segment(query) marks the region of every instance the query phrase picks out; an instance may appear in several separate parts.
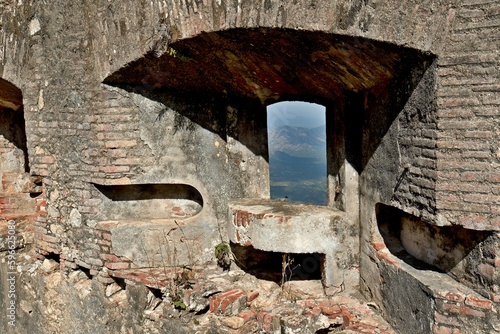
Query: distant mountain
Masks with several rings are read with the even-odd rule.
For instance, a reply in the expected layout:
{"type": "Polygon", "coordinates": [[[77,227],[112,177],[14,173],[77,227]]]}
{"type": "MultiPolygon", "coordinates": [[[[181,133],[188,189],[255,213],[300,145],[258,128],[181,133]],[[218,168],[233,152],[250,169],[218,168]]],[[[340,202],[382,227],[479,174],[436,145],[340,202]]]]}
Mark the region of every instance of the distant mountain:
{"type": "Polygon", "coordinates": [[[275,129],[271,129],[269,132],[269,149],[271,155],[278,151],[284,152],[291,156],[300,157],[321,158],[326,156],[326,139],[325,125],[309,129],[309,128],[289,126],[281,126],[275,129]]]}
{"type": "Polygon", "coordinates": [[[282,126],[274,130],[270,131],[269,136],[271,196],[274,198],[282,198],[286,196],[290,202],[295,202],[308,203],[320,205],[326,205],[327,194],[326,193],[326,156],[325,125],[314,128],[308,128],[288,126],[282,126]]]}

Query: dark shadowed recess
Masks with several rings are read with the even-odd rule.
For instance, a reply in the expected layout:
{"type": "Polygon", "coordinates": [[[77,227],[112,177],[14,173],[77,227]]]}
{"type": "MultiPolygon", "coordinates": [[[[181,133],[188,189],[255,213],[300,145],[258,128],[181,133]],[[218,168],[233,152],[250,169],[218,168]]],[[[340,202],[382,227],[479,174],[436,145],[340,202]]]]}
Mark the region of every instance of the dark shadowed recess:
{"type": "Polygon", "coordinates": [[[428,224],[422,221],[417,217],[413,216],[393,207],[379,203],[376,205],[377,221],[379,230],[389,251],[398,258],[417,269],[424,270],[432,270],[447,273],[451,271],[470,253],[494,233],[490,231],[482,231],[466,229],[460,226],[449,226],[441,227],[428,224]],[[420,260],[409,253],[414,252],[419,249],[423,250],[427,253],[432,252],[432,257],[421,256],[420,260]],[[405,234],[407,234],[406,248],[404,244],[405,234]],[[407,250],[408,246],[412,247],[414,250],[407,250]]]}
{"type": "Polygon", "coordinates": [[[324,262],[324,255],[319,253],[300,254],[262,251],[254,248],[253,246],[242,246],[231,242],[231,250],[235,257],[237,266],[259,279],[271,281],[278,283],[290,281],[305,280],[318,280],[322,279],[322,275],[324,262]],[[283,255],[287,255],[286,262],[285,264],[283,255]]]}
{"type": "Polygon", "coordinates": [[[29,173],[29,164],[26,135],[22,93],[21,90],[11,83],[0,78],[0,135],[19,149],[22,150],[24,157],[24,171],[29,173]]]}
{"type": "Polygon", "coordinates": [[[269,28],[247,29],[239,28],[201,34],[188,39],[172,41],[167,52],[157,58],[152,51],[123,67],[105,79],[104,83],[137,93],[162,103],[223,138],[229,134],[257,154],[267,158],[266,117],[266,106],[274,102],[296,100],[318,103],[327,106],[327,127],[334,127],[333,120],[340,122],[345,135],[346,157],[359,173],[363,169],[393,121],[402,109],[423,75],[434,60],[434,56],[409,48],[363,38],[339,35],[316,31],[269,28]],[[235,120],[246,125],[246,130],[233,125],[235,120]]]}
{"type": "Polygon", "coordinates": [[[186,184],[145,184],[123,185],[107,185],[93,184],[97,189],[109,199],[113,201],[132,201],[158,199],[184,199],[194,201],[203,207],[203,200],[202,196],[196,188],[186,184]]]}

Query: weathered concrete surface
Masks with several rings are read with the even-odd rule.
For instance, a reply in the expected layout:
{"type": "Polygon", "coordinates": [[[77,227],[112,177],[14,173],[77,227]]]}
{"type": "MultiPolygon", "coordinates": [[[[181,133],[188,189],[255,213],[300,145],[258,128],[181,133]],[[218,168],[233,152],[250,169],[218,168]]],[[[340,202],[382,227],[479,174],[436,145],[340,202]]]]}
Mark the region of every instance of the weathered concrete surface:
{"type": "MultiPolygon", "coordinates": [[[[219,237],[218,231],[213,229],[211,224],[207,224],[207,218],[202,216],[179,220],[168,219],[144,220],[127,220],[117,221],[109,230],[111,234],[111,254],[129,259],[135,267],[173,267],[202,265],[213,260],[213,250],[219,237]]],[[[102,222],[108,224],[112,222],[102,222]]]]}
{"type": "Polygon", "coordinates": [[[404,333],[423,333],[430,332],[437,333],[451,329],[456,328],[465,333],[488,333],[497,331],[499,327],[498,306],[470,289],[463,285],[457,285],[455,280],[444,274],[428,270],[419,270],[398,260],[387,254],[381,262],[383,286],[382,290],[383,308],[387,314],[392,314],[390,322],[397,331],[404,333]]]}
{"type": "MultiPolygon", "coordinates": [[[[16,274],[16,294],[17,298],[15,327],[7,325],[6,312],[0,312],[0,318],[3,333],[82,333],[105,333],[111,331],[117,333],[142,333],[149,332],[153,333],[158,332],[148,325],[149,321],[145,319],[142,311],[147,307],[147,298],[148,290],[143,286],[127,285],[127,293],[122,292],[112,296],[106,296],[105,286],[95,280],[91,280],[81,271],[76,271],[64,276],[60,271],[43,272],[40,262],[22,268],[22,273],[16,274]],[[127,309],[142,310],[133,314],[124,315],[127,309]]],[[[6,267],[3,262],[0,266],[0,274],[6,278],[6,267]]],[[[0,304],[3,310],[6,310],[8,299],[2,298],[0,304]]],[[[0,289],[4,292],[6,282],[3,278],[0,282],[0,289]]]]}
{"type": "Polygon", "coordinates": [[[358,234],[359,228],[356,221],[349,221],[344,212],[323,207],[301,204],[295,204],[274,200],[246,199],[231,202],[229,206],[228,219],[228,230],[230,241],[243,246],[252,246],[256,249],[271,252],[296,253],[320,253],[325,255],[323,278],[326,286],[340,285],[344,282],[342,272],[357,264],[358,260],[357,255],[359,238],[358,234]]]}

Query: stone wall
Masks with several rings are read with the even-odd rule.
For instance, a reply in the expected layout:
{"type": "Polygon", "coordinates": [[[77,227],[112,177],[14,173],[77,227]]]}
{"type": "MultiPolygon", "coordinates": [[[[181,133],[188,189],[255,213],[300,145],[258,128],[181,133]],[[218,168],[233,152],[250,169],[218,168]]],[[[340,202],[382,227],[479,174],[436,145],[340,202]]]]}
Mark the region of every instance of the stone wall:
{"type": "MultiPolygon", "coordinates": [[[[329,106],[342,126],[335,125],[335,147],[342,151],[333,171],[342,174],[340,165],[350,164],[354,167],[330,183],[331,197],[335,195],[337,181],[348,186],[359,187],[359,200],[340,205],[330,198],[331,206],[349,211],[353,231],[360,229],[360,254],[352,254],[348,269],[360,266],[361,291],[380,308],[396,329],[405,328],[402,320],[416,314],[408,307],[400,314],[397,295],[407,292],[401,288],[408,285],[409,295],[422,302],[422,313],[413,319],[411,332],[428,331],[446,333],[455,329],[470,333],[483,320],[482,332],[498,329],[499,277],[499,212],[500,192],[499,160],[498,67],[499,8],[496,1],[448,0],[426,1],[227,1],[134,1],[104,2],[95,0],[83,2],[0,1],[0,78],[20,88],[25,122],[26,148],[4,140],[17,130],[0,126],[1,211],[20,208],[6,207],[22,196],[30,217],[28,229],[34,230],[35,251],[28,254],[67,272],[59,291],[42,276],[27,277],[28,266],[21,277],[34,286],[71,295],[74,302],[91,288],[105,293],[102,285],[134,279],[151,287],[155,273],[134,274],[134,257],[123,251],[136,237],[154,229],[158,217],[123,219],[102,214],[110,205],[98,187],[153,184],[186,185],[196,188],[204,202],[201,211],[188,219],[180,211],[168,218],[161,233],[169,234],[168,245],[190,244],[194,247],[179,247],[181,263],[173,259],[168,265],[199,265],[213,261],[213,248],[227,240],[227,208],[231,199],[268,196],[265,126],[262,116],[266,101],[182,103],[165,104],[152,97],[104,84],[104,80],[160,46],[167,30],[172,45],[182,45],[193,37],[218,38],[207,33],[240,28],[267,28],[271,39],[274,27],[337,34],[350,51],[360,48],[395,51],[390,55],[407,55],[407,62],[415,61],[416,66],[402,67],[406,73],[386,73],[389,83],[375,81],[374,87],[360,89],[332,87],[329,106]],[[456,225],[492,233],[488,241],[476,247],[462,265],[460,278],[434,272],[428,277],[390,253],[380,232],[376,206],[380,203],[396,207],[429,225],[456,225]],[[446,293],[447,289],[460,289],[457,300],[446,293]],[[92,279],[69,279],[84,272],[92,279]],[[442,288],[437,284],[443,276],[450,284],[442,288]],[[31,198],[29,194],[42,193],[41,197],[31,198]],[[181,227],[191,223],[185,234],[181,227]]],[[[20,319],[41,319],[50,298],[58,301],[58,312],[72,303],[50,296],[31,295],[23,289],[23,296],[43,298],[36,308],[26,305],[18,310],[20,319]]],[[[126,319],[117,313],[132,314],[145,306],[132,303],[132,291],[127,305],[118,313],[112,300],[101,301],[98,293],[91,293],[107,319],[126,319]]],[[[0,105],[2,121],[16,123],[16,118],[0,105]]],[[[61,332],[75,330],[82,322],[59,324],[61,332]]],[[[162,243],[151,245],[157,263],[164,250],[162,243]]],[[[51,314],[40,328],[53,329],[55,318],[51,314]]],[[[153,90],[149,85],[154,78],[135,78],[143,81],[142,90],[153,90]]],[[[358,63],[353,78],[369,70],[358,63]]],[[[344,190],[350,198],[358,196],[358,189],[344,190]]],[[[23,321],[18,333],[31,325],[23,321]]],[[[146,289],[136,293],[145,298],[146,289]]],[[[68,315],[69,319],[77,313],[74,309],[68,315]]],[[[236,88],[235,81],[224,83],[236,88]]],[[[86,324],[88,330],[99,330],[86,324]]]]}

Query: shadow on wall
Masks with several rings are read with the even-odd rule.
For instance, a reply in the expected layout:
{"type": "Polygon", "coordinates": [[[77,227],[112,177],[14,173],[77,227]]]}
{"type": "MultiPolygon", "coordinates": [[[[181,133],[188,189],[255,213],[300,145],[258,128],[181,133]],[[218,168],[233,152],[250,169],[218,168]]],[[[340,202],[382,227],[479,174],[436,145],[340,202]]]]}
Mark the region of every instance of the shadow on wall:
{"type": "Polygon", "coordinates": [[[460,226],[450,226],[440,227],[428,224],[413,216],[393,207],[378,203],[376,209],[378,227],[386,246],[393,255],[417,269],[424,270],[431,270],[461,276],[456,271],[461,271],[459,264],[484,241],[493,234],[489,231],[481,231],[466,229],[460,226]]]}
{"type": "Polygon", "coordinates": [[[260,279],[271,281],[280,284],[288,281],[307,280],[321,280],[322,276],[324,261],[324,255],[319,253],[299,254],[264,251],[256,249],[252,246],[242,246],[235,243],[231,243],[231,250],[236,259],[236,264],[246,272],[260,279]]]}
{"type": "MultiPolygon", "coordinates": [[[[417,50],[377,41],[316,31],[268,28],[253,29],[234,29],[200,34],[185,40],[171,41],[165,53],[161,55],[151,52],[125,66],[105,79],[103,83],[130,91],[160,102],[196,123],[223,138],[230,136],[238,140],[255,154],[267,158],[267,142],[266,105],[283,100],[300,100],[327,105],[327,113],[336,113],[336,117],[327,116],[327,120],[338,120],[345,128],[347,158],[357,171],[361,172],[390,126],[399,113],[434,58],[417,50]]],[[[177,126],[184,126],[181,120],[177,126]]]]}

